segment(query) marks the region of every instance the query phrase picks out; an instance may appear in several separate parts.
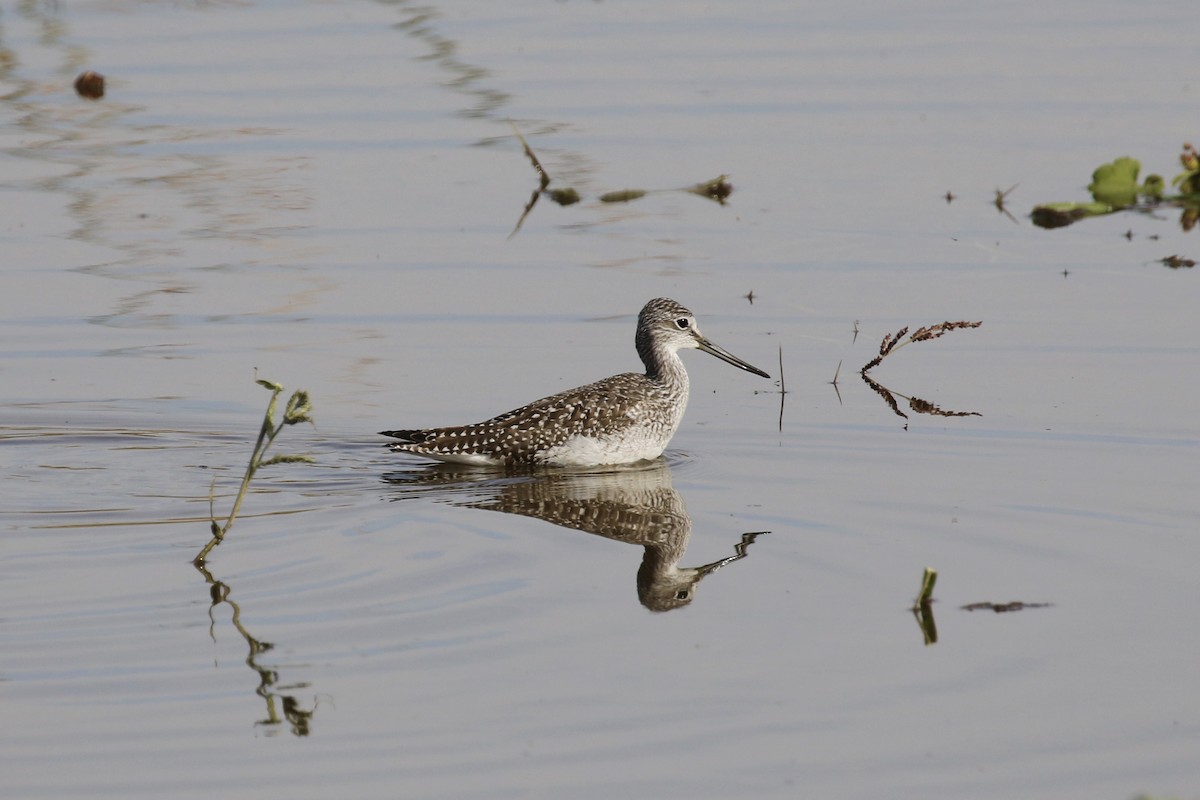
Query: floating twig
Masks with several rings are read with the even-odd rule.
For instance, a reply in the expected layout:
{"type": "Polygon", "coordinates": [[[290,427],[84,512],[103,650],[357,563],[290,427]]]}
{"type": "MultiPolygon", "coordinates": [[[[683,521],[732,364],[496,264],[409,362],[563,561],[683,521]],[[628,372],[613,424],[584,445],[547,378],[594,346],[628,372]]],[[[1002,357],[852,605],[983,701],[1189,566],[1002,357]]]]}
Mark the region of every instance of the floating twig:
{"type": "Polygon", "coordinates": [[[963,610],[971,611],[982,610],[990,610],[996,613],[1003,613],[1035,608],[1044,608],[1051,607],[1052,603],[1038,602],[1012,601],[1004,603],[996,603],[988,601],[972,603],[959,607],[963,610]]]}
{"type": "Polygon", "coordinates": [[[530,161],[539,177],[539,187],[533,191],[529,200],[525,206],[513,230],[509,235],[509,240],[519,231],[524,221],[535,205],[541,194],[550,184],[550,177],[526,141],[522,133],[510,118],[509,124],[521,145],[525,154],[530,161]]]}
{"type": "Polygon", "coordinates": [[[779,430],[782,431],[782,426],[784,410],[784,403],[787,392],[785,382],[782,353],[782,348],[780,344],[779,349],[780,399],[779,424],[779,430]]]}
{"type": "Polygon", "coordinates": [[[936,583],[938,575],[936,569],[927,566],[924,571],[919,592],[914,603],[914,607],[924,604],[932,602],[932,592],[936,583]]]}
{"type": "MultiPolygon", "coordinates": [[[[571,187],[550,189],[552,179],[512,119],[508,121],[524,152],[538,174],[539,184],[533,191],[508,239],[512,238],[520,229],[541,195],[545,194],[554,202],[562,206],[568,206],[580,202],[581,197],[578,191],[571,187]]],[[[682,191],[711,199],[723,205],[734,189],[723,173],[716,178],[681,188],[667,189],[625,189],[607,192],[596,198],[599,202],[607,204],[632,202],[653,193],[676,192],[682,191]]]]}
{"type": "Polygon", "coordinates": [[[1019,184],[1015,184],[1006,190],[995,189],[993,203],[997,209],[1011,220],[1015,224],[1019,224],[1017,220],[1007,209],[1005,205],[1008,195],[1016,189],[1019,184]]]}
{"type": "Polygon", "coordinates": [[[524,152],[531,162],[535,170],[539,176],[539,191],[544,190],[548,187],[551,181],[550,177],[528,144],[523,135],[510,118],[509,123],[522,146],[524,152]]]}

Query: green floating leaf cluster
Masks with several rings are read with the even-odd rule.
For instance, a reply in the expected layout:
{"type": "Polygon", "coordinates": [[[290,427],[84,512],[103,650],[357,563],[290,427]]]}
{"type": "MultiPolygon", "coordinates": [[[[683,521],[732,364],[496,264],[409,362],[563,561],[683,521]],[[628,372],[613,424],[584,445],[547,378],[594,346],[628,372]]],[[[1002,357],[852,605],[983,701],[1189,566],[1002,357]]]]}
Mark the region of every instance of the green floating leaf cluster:
{"type": "Polygon", "coordinates": [[[1095,169],[1088,189],[1092,196],[1091,202],[1060,202],[1040,204],[1031,211],[1033,224],[1046,228],[1063,227],[1083,218],[1106,215],[1125,209],[1146,209],[1165,204],[1184,208],[1184,215],[1180,222],[1187,231],[1195,224],[1200,203],[1200,156],[1190,143],[1185,143],[1180,159],[1185,171],[1172,179],[1170,185],[1178,190],[1178,194],[1168,195],[1166,182],[1161,175],[1149,174],[1139,183],[1140,161],[1125,155],[1095,169]]]}
{"type": "Polygon", "coordinates": [[[1093,173],[1093,178],[1088,188],[1097,203],[1107,204],[1115,209],[1127,207],[1136,204],[1140,195],[1157,199],[1162,197],[1163,179],[1157,175],[1149,175],[1145,184],[1139,185],[1137,180],[1141,165],[1137,160],[1129,157],[1121,157],[1108,164],[1101,165],[1093,173]]]}

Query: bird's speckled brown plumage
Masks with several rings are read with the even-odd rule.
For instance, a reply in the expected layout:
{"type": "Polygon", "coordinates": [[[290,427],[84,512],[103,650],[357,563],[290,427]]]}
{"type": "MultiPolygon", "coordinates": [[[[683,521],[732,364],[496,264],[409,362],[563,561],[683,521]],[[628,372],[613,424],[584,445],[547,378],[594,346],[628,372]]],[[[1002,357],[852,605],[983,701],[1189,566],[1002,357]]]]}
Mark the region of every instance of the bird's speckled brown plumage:
{"type": "Polygon", "coordinates": [[[646,370],[645,374],[625,373],[547,397],[479,423],[445,428],[385,431],[381,433],[401,440],[388,446],[393,450],[449,462],[484,465],[544,464],[582,466],[628,463],[659,457],[678,427],[687,404],[689,379],[676,350],[697,347],[745,370],[767,377],[766,373],[729,354],[700,335],[693,313],[674,301],[662,297],[647,303],[640,313],[635,341],[646,370]]]}

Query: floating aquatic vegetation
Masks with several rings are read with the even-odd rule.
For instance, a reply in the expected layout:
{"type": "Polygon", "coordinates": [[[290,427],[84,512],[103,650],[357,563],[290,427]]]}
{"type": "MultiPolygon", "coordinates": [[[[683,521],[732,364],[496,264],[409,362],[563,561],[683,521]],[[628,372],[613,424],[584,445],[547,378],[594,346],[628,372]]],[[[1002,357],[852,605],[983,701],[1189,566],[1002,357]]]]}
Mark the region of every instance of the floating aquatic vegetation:
{"type": "Polygon", "coordinates": [[[1200,195],[1200,154],[1192,144],[1185,142],[1179,159],[1185,171],[1172,179],[1171,185],[1177,187],[1182,195],[1200,195]]]}
{"type": "Polygon", "coordinates": [[[994,193],[993,203],[996,208],[1013,222],[1017,223],[1016,218],[1007,210],[1006,203],[1009,195],[1017,188],[1019,184],[1014,184],[1006,190],[1001,190],[997,188],[994,193]]]}
{"type": "Polygon", "coordinates": [[[897,397],[906,400],[910,410],[919,414],[947,417],[981,416],[980,412],[968,411],[956,411],[944,409],[929,401],[913,396],[908,396],[887,388],[866,374],[898,349],[909,344],[936,339],[954,330],[969,328],[976,328],[982,325],[982,321],[946,321],[941,323],[921,327],[911,333],[907,326],[892,334],[886,334],[881,341],[878,355],[860,369],[860,376],[867,385],[884,399],[893,412],[904,419],[908,419],[908,415],[900,409],[897,397]]]}
{"type": "Polygon", "coordinates": [[[605,203],[612,203],[629,202],[644,197],[648,192],[645,190],[618,190],[603,194],[598,197],[599,201],[605,203]]]}
{"type": "Polygon", "coordinates": [[[864,373],[879,365],[882,361],[896,350],[909,344],[936,339],[954,330],[966,328],[976,328],[982,325],[982,321],[945,321],[945,322],[924,326],[909,334],[909,327],[905,326],[893,334],[885,334],[880,344],[879,355],[862,367],[860,372],[864,373]]]}
{"type": "MultiPolygon", "coordinates": [[[[1137,182],[1140,166],[1138,160],[1128,157],[1121,157],[1110,163],[1101,165],[1093,173],[1092,181],[1087,187],[1097,203],[1104,204],[1117,208],[1127,207],[1136,203],[1141,188],[1137,182]]],[[[1156,189],[1161,197],[1161,178],[1155,175],[1149,177],[1157,179],[1152,182],[1153,189],[1147,189],[1147,195],[1156,189]]]]}
{"type": "Polygon", "coordinates": [[[1159,260],[1158,262],[1173,269],[1187,268],[1191,268],[1195,266],[1195,260],[1189,258],[1185,258],[1177,255],[1172,255],[1159,260]]]}
{"type": "Polygon", "coordinates": [[[967,604],[960,607],[963,610],[971,611],[982,610],[990,610],[996,613],[1003,613],[1035,608],[1045,608],[1053,606],[1049,603],[1041,602],[1012,601],[1001,603],[989,602],[979,602],[967,604]]]}
{"type": "MultiPolygon", "coordinates": [[[[552,179],[516,125],[509,119],[509,124],[538,175],[539,185],[532,193],[509,237],[515,236],[541,196],[545,195],[554,202],[564,207],[578,203],[582,198],[578,191],[571,187],[550,189],[552,179]]],[[[606,192],[597,197],[598,202],[607,204],[632,202],[651,194],[667,192],[684,192],[711,199],[723,205],[734,189],[723,174],[713,179],[681,188],[665,189],[625,189],[606,192]]]]}
{"type": "Polygon", "coordinates": [[[713,179],[678,189],[661,189],[653,190],[629,189],[614,191],[603,194],[598,197],[599,202],[609,203],[630,202],[655,193],[682,191],[711,199],[723,205],[733,190],[727,175],[721,175],[713,179]]]}
{"type": "MultiPolygon", "coordinates": [[[[919,593],[910,609],[922,632],[925,646],[937,644],[938,636],[932,607],[933,599],[932,592],[938,576],[937,571],[930,567],[925,567],[919,593]]],[[[1029,609],[1052,607],[1053,603],[1039,602],[1011,601],[999,603],[987,601],[966,604],[958,608],[968,611],[989,610],[999,614],[1029,609]]]]}
{"type": "Polygon", "coordinates": [[[929,646],[937,643],[937,630],[932,607],[932,592],[937,580],[937,572],[934,568],[926,567],[924,571],[919,593],[910,609],[922,631],[925,645],[929,646]]]}
{"type": "Polygon", "coordinates": [[[1064,227],[1084,217],[1104,215],[1112,212],[1112,207],[1103,202],[1081,203],[1063,202],[1045,204],[1035,207],[1031,213],[1031,218],[1034,224],[1040,227],[1048,229],[1064,227]]]}
{"type": "Polygon", "coordinates": [[[918,595],[915,601],[914,606],[932,602],[932,592],[937,580],[937,573],[936,569],[930,567],[926,567],[923,574],[920,590],[918,595]]]}
{"type": "Polygon", "coordinates": [[[573,188],[568,187],[564,189],[556,189],[550,190],[546,193],[552,200],[561,206],[568,206],[579,202],[581,198],[578,192],[573,188]]]}
{"type": "Polygon", "coordinates": [[[728,181],[728,176],[720,174],[717,178],[687,187],[685,191],[712,199],[723,205],[725,200],[729,197],[733,190],[732,186],[728,181]]]}
{"type": "Polygon", "coordinates": [[[296,390],[287,401],[281,421],[275,421],[278,398],[285,388],[279,384],[257,378],[257,383],[272,392],[259,435],[231,511],[224,524],[219,524],[212,509],[213,495],[210,487],[210,529],[213,537],[192,561],[208,585],[210,604],[208,609],[210,638],[216,643],[216,618],[213,611],[221,604],[228,605],[232,612],[231,623],[248,647],[245,664],[257,674],[259,683],[254,692],[266,703],[266,717],[255,722],[258,726],[277,727],[287,723],[294,736],[309,736],[316,705],[306,709],[294,691],[310,686],[305,682],[280,683],[280,667],[260,663],[259,658],[274,649],[274,644],[254,636],[243,623],[241,606],[233,600],[231,586],[211,575],[205,561],[210,551],[221,543],[237,516],[252,479],[259,468],[279,463],[312,462],[311,456],[283,455],[266,458],[266,454],[277,435],[287,426],[311,421],[312,406],[307,391],[296,390]]]}
{"type": "Polygon", "coordinates": [[[1139,183],[1140,163],[1137,159],[1124,156],[1095,168],[1088,188],[1093,200],[1078,202],[1056,202],[1040,204],[1031,209],[1031,218],[1035,225],[1049,229],[1064,227],[1084,218],[1109,215],[1124,210],[1145,212],[1162,207],[1176,207],[1182,209],[1180,224],[1185,231],[1191,230],[1200,218],[1200,155],[1192,144],[1185,142],[1179,158],[1184,171],[1171,180],[1170,186],[1178,190],[1178,194],[1167,194],[1167,182],[1158,174],[1149,174],[1139,183]]]}
{"type": "Polygon", "coordinates": [[[267,408],[256,443],[230,513],[224,524],[219,524],[212,510],[213,496],[210,487],[210,527],[212,538],[192,561],[197,567],[201,566],[212,549],[220,544],[233,524],[247,493],[251,481],[259,468],[281,463],[312,462],[312,457],[301,455],[280,455],[267,458],[265,454],[284,427],[311,421],[312,406],[306,390],[296,390],[288,400],[281,421],[277,424],[275,420],[278,398],[285,388],[280,384],[256,378],[256,383],[272,391],[272,396],[267,408]]]}

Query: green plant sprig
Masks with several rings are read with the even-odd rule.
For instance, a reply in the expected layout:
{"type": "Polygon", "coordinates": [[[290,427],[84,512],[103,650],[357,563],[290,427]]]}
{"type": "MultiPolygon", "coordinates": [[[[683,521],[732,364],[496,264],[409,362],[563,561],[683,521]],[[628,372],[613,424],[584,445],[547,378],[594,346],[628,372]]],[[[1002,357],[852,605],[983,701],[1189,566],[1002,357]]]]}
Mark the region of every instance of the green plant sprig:
{"type": "Polygon", "coordinates": [[[314,462],[311,457],[303,455],[279,455],[266,459],[266,452],[284,427],[311,421],[312,404],[306,390],[296,390],[287,401],[281,421],[276,425],[275,419],[278,399],[285,387],[277,383],[257,378],[256,383],[272,391],[272,396],[267,408],[256,443],[230,513],[224,524],[219,524],[215,518],[213,487],[210,487],[210,526],[212,538],[197,555],[192,562],[197,566],[202,566],[211,550],[221,543],[238,514],[252,480],[259,468],[281,463],[314,462]]]}

